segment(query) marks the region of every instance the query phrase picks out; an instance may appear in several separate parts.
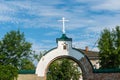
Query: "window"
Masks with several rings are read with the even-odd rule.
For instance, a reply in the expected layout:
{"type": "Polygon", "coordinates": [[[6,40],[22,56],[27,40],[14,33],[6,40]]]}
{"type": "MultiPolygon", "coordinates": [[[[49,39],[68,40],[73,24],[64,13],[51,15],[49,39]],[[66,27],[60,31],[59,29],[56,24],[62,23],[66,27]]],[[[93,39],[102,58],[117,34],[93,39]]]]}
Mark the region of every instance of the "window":
{"type": "Polygon", "coordinates": [[[65,42],[63,45],[63,50],[66,50],[67,48],[67,44],[65,42]]]}
{"type": "Polygon", "coordinates": [[[63,45],[63,49],[66,50],[66,45],[63,45]]]}

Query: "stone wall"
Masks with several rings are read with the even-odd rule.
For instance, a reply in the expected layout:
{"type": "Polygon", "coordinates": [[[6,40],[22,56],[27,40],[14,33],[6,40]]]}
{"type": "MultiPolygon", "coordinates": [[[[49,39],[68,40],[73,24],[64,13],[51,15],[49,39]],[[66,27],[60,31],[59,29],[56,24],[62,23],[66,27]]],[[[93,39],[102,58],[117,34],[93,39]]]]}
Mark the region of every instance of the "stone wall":
{"type": "MultiPolygon", "coordinates": [[[[79,59],[81,66],[81,67],[83,70],[83,80],[120,80],[120,73],[109,73],[111,72],[107,73],[103,73],[105,72],[101,73],[95,73],[94,74],[93,69],[90,62],[89,61],[86,57],[83,57],[80,61],[79,59]]],[[[45,76],[44,78],[39,77],[35,74],[19,74],[18,79],[19,80],[45,80],[45,76]]]]}
{"type": "MultiPolygon", "coordinates": [[[[83,80],[120,80],[120,73],[92,73],[94,74],[90,74],[90,75],[86,77],[87,78],[83,80]]],[[[18,79],[19,80],[46,80],[43,78],[41,78],[34,74],[19,74],[18,79]]]]}
{"type": "Polygon", "coordinates": [[[104,73],[100,72],[102,73],[95,73],[94,74],[92,65],[86,57],[85,57],[80,60],[80,61],[82,65],[84,68],[83,76],[83,80],[120,80],[120,73],[116,72],[118,73],[109,73],[111,72],[108,73],[104,72],[106,73],[102,72],[104,73]]]}
{"type": "Polygon", "coordinates": [[[94,74],[94,79],[91,80],[120,80],[120,73],[94,73],[93,76],[94,74]]]}

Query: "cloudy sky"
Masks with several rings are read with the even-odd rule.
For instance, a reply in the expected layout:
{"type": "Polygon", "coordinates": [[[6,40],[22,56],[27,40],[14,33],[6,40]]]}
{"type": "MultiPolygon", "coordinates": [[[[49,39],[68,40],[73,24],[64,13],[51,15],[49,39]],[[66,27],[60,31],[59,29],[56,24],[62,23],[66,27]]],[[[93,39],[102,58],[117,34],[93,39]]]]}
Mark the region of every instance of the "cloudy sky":
{"type": "Polygon", "coordinates": [[[62,23],[58,21],[64,17],[70,21],[66,23],[66,32],[67,36],[73,38],[73,46],[79,48],[83,48],[88,45],[90,50],[99,50],[95,47],[97,46],[97,41],[100,35],[100,32],[105,28],[106,28],[110,29],[115,28],[116,25],[120,25],[120,0],[0,0],[0,39],[2,39],[4,35],[8,32],[12,30],[16,30],[20,29],[21,32],[24,32],[26,40],[32,43],[33,43],[33,50],[39,51],[44,50],[48,50],[54,47],[56,47],[56,38],[60,37],[62,33],[62,23]]]}

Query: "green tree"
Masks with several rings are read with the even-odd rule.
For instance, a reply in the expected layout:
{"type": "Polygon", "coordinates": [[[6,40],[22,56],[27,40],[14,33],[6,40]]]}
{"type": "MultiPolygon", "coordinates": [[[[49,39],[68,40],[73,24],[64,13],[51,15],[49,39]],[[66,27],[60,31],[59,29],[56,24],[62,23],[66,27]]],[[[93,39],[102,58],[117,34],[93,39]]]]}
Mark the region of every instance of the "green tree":
{"type": "Polygon", "coordinates": [[[79,80],[81,74],[79,70],[78,65],[76,65],[76,63],[74,61],[66,59],[59,59],[61,60],[57,60],[52,63],[49,67],[47,75],[47,80],[79,80]]]}
{"type": "Polygon", "coordinates": [[[42,57],[47,51],[45,49],[44,51],[40,51],[40,53],[38,54],[35,53],[35,50],[33,56],[35,62],[39,62],[42,57]]]}
{"type": "Polygon", "coordinates": [[[104,29],[101,34],[100,38],[98,42],[98,47],[100,51],[99,57],[100,55],[100,62],[101,68],[119,68],[120,64],[120,28],[118,25],[116,28],[111,31],[107,29],[104,29]]]}
{"type": "Polygon", "coordinates": [[[24,35],[22,32],[21,34],[19,30],[17,31],[11,31],[4,36],[4,37],[0,42],[0,60],[1,58],[0,63],[3,64],[11,64],[15,66],[16,68],[16,66],[19,67],[19,63],[21,59],[29,57],[29,56],[31,53],[31,43],[30,43],[26,41],[25,40],[24,35]]]}
{"type": "MultiPolygon", "coordinates": [[[[5,79],[1,79],[4,80],[13,80],[9,78],[9,77],[13,78],[11,76],[15,77],[14,73],[15,75],[17,71],[17,69],[20,69],[22,60],[26,58],[27,60],[30,56],[31,52],[32,52],[31,47],[32,44],[26,41],[24,37],[24,33],[20,33],[19,29],[18,31],[11,31],[6,34],[2,39],[0,42],[0,65],[2,65],[0,71],[2,73],[9,73],[4,75],[7,76],[5,79]],[[11,69],[9,68],[10,66],[11,68],[11,69]],[[5,72],[3,71],[6,70],[5,72]],[[11,72],[13,73],[10,73],[11,72]]],[[[1,74],[0,77],[2,77],[1,75],[3,74],[1,74]]]]}
{"type": "Polygon", "coordinates": [[[16,79],[17,80],[17,76],[18,72],[17,68],[13,67],[14,66],[7,64],[9,65],[0,65],[0,80],[15,80],[16,79]]]}
{"type": "Polygon", "coordinates": [[[25,58],[21,60],[21,65],[19,66],[20,70],[34,70],[35,68],[35,67],[32,61],[26,58],[25,58]]]}

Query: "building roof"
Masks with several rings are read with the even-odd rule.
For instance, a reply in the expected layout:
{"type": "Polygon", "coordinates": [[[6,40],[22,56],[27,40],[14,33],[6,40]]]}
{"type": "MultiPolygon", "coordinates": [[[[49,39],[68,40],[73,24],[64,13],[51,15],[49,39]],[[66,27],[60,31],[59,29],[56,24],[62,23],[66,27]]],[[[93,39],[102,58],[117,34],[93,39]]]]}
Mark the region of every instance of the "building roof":
{"type": "Polygon", "coordinates": [[[56,39],[56,42],[61,41],[72,41],[72,38],[69,38],[65,35],[67,34],[62,34],[62,36],[61,37],[56,39]]]}
{"type": "Polygon", "coordinates": [[[82,52],[91,60],[99,59],[99,52],[95,51],[87,51],[83,49],[77,49],[80,50],[82,52]]]}

